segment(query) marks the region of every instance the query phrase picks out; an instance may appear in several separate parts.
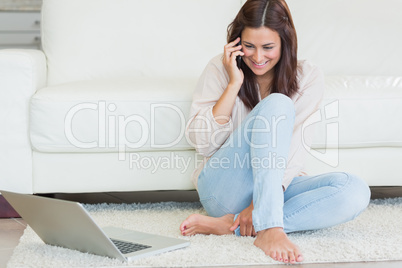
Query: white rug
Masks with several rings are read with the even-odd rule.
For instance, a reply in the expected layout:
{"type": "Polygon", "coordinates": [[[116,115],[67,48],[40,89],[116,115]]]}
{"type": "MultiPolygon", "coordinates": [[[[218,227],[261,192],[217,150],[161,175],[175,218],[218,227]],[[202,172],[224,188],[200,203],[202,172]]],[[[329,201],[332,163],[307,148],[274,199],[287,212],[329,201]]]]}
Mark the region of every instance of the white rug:
{"type": "MultiPolygon", "coordinates": [[[[74,267],[93,266],[97,267],[106,266],[160,266],[164,267],[181,266],[251,265],[256,264],[278,264],[253,245],[254,238],[248,237],[201,235],[190,237],[182,237],[179,230],[180,223],[191,213],[205,213],[199,203],[184,203],[166,202],[168,203],[119,205],[113,204],[85,205],[89,212],[100,226],[115,226],[190,240],[192,245],[186,248],[151,257],[145,258],[129,263],[123,263],[117,260],[83,253],[67,249],[45,245],[33,231],[28,226],[9,262],[7,267],[74,267]]],[[[368,209],[353,221],[328,229],[289,234],[290,238],[301,248],[305,258],[305,263],[330,262],[344,262],[394,260],[402,260],[402,198],[389,199],[372,201],[368,209]]]]}

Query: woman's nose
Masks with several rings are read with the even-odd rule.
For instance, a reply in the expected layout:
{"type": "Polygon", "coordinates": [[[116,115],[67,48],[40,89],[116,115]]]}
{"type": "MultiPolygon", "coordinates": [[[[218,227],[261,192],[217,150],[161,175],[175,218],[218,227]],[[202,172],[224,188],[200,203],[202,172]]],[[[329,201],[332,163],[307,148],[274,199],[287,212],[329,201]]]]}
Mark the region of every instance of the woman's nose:
{"type": "Polygon", "coordinates": [[[262,51],[259,49],[258,48],[255,52],[254,59],[256,63],[260,63],[264,60],[263,51],[262,51]]]}

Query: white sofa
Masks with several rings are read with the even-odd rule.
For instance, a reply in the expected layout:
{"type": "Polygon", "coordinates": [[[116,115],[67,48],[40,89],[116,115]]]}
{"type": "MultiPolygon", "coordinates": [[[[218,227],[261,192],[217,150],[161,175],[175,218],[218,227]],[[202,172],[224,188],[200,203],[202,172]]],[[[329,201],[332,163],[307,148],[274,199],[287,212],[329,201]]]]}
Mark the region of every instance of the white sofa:
{"type": "MultiPolygon", "coordinates": [[[[27,50],[0,50],[0,189],[29,193],[65,193],[195,189],[190,180],[191,173],[200,159],[184,135],[194,87],[200,74],[210,58],[221,52],[226,41],[226,28],[245,1],[234,0],[44,0],[42,10],[42,35],[43,51],[27,50]]],[[[310,174],[342,170],[360,175],[372,186],[402,186],[402,68],[400,64],[402,39],[399,33],[402,17],[398,15],[402,7],[402,2],[387,0],[289,0],[288,4],[293,14],[299,41],[299,58],[306,58],[320,66],[326,75],[325,98],[321,110],[305,124],[307,128],[315,126],[316,136],[307,161],[307,166],[310,174]]]]}

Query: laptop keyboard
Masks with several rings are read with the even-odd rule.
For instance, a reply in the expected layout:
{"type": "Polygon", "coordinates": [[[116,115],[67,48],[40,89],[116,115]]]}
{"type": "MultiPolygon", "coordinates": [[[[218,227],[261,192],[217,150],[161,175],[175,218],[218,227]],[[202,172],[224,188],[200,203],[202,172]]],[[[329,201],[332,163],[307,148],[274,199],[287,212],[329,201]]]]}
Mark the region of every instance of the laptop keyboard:
{"type": "Polygon", "coordinates": [[[120,251],[122,254],[126,254],[149,248],[151,248],[152,247],[147,245],[134,243],[121,241],[119,240],[111,239],[111,240],[116,246],[120,251]]]}

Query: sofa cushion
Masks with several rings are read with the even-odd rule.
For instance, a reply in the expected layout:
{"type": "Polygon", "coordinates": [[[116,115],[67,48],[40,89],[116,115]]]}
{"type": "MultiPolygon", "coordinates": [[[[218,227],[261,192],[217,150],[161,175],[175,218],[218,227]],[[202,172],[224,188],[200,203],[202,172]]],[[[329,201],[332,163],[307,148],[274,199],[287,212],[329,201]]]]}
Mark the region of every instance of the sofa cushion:
{"type": "Polygon", "coordinates": [[[402,108],[402,77],[368,76],[327,76],[325,80],[326,87],[321,111],[319,112],[321,119],[315,125],[316,134],[313,143],[312,148],[357,148],[380,147],[402,147],[402,108]]]}
{"type": "Polygon", "coordinates": [[[103,80],[68,83],[44,88],[38,91],[31,99],[30,117],[30,132],[31,142],[34,149],[41,152],[115,152],[124,150],[131,151],[176,150],[193,149],[186,141],[184,131],[191,103],[193,90],[197,80],[173,80],[121,79],[119,80],[103,80]]]}
{"type": "MultiPolygon", "coordinates": [[[[189,150],[194,148],[187,142],[184,132],[186,126],[196,80],[167,80],[128,79],[124,80],[112,80],[84,81],[49,87],[40,90],[32,97],[30,128],[31,141],[35,150],[43,152],[115,152],[123,150],[132,151],[189,150]]],[[[312,124],[307,123],[306,128],[315,126],[316,133],[312,147],[316,149],[333,148],[356,148],[402,146],[402,125],[393,122],[402,122],[402,78],[390,77],[332,76],[326,78],[326,89],[321,111],[318,112],[320,119],[312,124]]]]}
{"type": "Polygon", "coordinates": [[[211,57],[223,51],[223,47],[226,43],[226,30],[228,25],[234,18],[241,6],[240,0],[156,0],[149,1],[138,0],[44,0],[42,8],[42,45],[48,61],[48,84],[52,85],[75,81],[105,78],[136,77],[198,77],[204,67],[211,57]]]}

